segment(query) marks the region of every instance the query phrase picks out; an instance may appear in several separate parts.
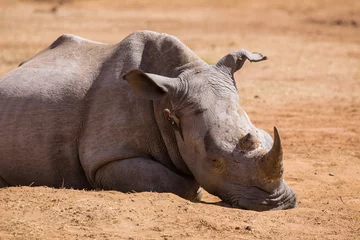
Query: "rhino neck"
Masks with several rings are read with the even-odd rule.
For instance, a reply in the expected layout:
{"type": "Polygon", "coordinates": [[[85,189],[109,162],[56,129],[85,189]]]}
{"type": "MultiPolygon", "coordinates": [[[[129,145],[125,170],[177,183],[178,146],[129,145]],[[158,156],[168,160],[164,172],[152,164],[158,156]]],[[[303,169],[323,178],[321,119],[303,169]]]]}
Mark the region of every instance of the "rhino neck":
{"type": "Polygon", "coordinates": [[[115,60],[116,69],[120,75],[117,77],[121,78],[124,74],[133,69],[140,69],[145,72],[157,74],[168,77],[176,77],[189,69],[208,65],[197,56],[197,55],[178,39],[170,35],[157,33],[150,31],[138,31],[128,36],[116,46],[117,49],[115,53],[116,55],[115,60]]]}
{"type": "MultiPolygon", "coordinates": [[[[110,63],[116,73],[116,77],[120,82],[125,74],[131,70],[136,69],[140,69],[145,72],[151,73],[173,78],[194,70],[209,66],[192,51],[188,47],[175,37],[166,34],[162,34],[150,31],[139,31],[130,35],[118,44],[114,46],[115,51],[110,63]]],[[[165,118],[163,112],[165,108],[171,109],[170,99],[165,99],[153,102],[154,117],[160,131],[163,143],[166,147],[168,155],[162,159],[155,159],[160,162],[166,162],[166,158],[170,158],[172,162],[178,170],[185,174],[192,175],[187,166],[182,159],[178,148],[177,141],[174,131],[165,118]]]]}

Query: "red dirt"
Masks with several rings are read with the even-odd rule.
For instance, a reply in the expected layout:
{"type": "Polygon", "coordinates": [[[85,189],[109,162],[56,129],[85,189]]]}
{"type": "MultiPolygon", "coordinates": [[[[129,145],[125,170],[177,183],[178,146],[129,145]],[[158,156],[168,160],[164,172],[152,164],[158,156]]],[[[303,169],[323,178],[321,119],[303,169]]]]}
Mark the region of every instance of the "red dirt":
{"type": "Polygon", "coordinates": [[[205,194],[203,203],[192,203],[171,194],[145,193],[127,194],[115,192],[82,191],[41,187],[17,187],[0,189],[0,239],[336,239],[356,239],[360,234],[360,41],[360,1],[311,0],[295,1],[196,1],[148,1],[65,1],[3,1],[0,5],[0,76],[15,68],[20,62],[46,47],[63,33],[70,33],[98,41],[117,43],[131,32],[141,29],[148,29],[167,33],[177,36],[207,62],[214,63],[230,51],[241,48],[260,52],[268,56],[269,60],[261,63],[247,64],[236,75],[242,105],[256,126],[271,132],[273,125],[277,126],[282,136],[285,150],[285,180],[298,193],[299,208],[287,211],[259,212],[248,211],[211,204],[220,200],[209,194],[205,194]]]}

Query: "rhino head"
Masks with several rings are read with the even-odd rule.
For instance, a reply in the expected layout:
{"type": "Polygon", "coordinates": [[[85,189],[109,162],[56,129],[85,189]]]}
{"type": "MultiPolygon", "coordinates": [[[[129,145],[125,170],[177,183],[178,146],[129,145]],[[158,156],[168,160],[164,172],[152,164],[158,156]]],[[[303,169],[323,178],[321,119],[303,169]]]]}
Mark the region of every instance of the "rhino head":
{"type": "Polygon", "coordinates": [[[151,100],[159,100],[168,99],[169,106],[164,106],[165,117],[170,121],[176,134],[176,143],[182,158],[200,185],[209,192],[220,197],[225,202],[235,207],[259,211],[281,209],[287,209],[296,207],[296,194],[288,186],[283,179],[283,151],[279,132],[274,126],[274,139],[266,132],[254,126],[245,112],[240,106],[238,92],[234,78],[234,73],[242,67],[246,59],[255,62],[265,60],[265,57],[257,53],[251,53],[245,50],[239,50],[225,56],[215,65],[192,69],[183,72],[178,77],[172,78],[143,72],[139,70],[133,70],[124,76],[135,92],[144,98],[151,100]]]}

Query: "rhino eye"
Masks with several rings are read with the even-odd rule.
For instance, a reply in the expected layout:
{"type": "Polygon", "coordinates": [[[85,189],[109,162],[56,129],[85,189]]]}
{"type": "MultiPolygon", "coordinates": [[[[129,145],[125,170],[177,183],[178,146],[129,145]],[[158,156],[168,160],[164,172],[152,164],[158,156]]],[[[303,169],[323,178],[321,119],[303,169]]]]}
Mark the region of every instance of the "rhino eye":
{"type": "Polygon", "coordinates": [[[197,115],[199,115],[208,110],[204,108],[200,108],[202,109],[196,109],[194,112],[195,117],[197,115]]]}

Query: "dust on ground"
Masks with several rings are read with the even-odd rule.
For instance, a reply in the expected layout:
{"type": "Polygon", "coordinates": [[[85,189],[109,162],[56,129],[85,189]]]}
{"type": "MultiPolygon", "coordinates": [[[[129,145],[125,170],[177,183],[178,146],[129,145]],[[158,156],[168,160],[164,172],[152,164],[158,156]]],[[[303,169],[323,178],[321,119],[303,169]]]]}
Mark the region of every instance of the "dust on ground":
{"type": "Polygon", "coordinates": [[[85,191],[39,187],[19,187],[0,189],[0,239],[356,239],[360,234],[360,38],[360,1],[311,0],[293,1],[213,1],[145,1],[73,1],[69,0],[7,1],[1,0],[0,8],[0,76],[15,68],[20,62],[46,47],[63,33],[70,33],[94,40],[115,44],[132,32],[142,28],[171,34],[178,37],[208,63],[214,63],[230,51],[241,48],[264,53],[270,60],[255,64],[246,63],[243,69],[236,74],[241,103],[256,126],[271,132],[274,125],[278,127],[283,139],[285,155],[285,180],[298,194],[299,208],[287,211],[257,212],[229,208],[213,204],[220,200],[207,193],[202,203],[192,203],[171,194],[145,193],[126,194],[110,191],[85,191]]]}

